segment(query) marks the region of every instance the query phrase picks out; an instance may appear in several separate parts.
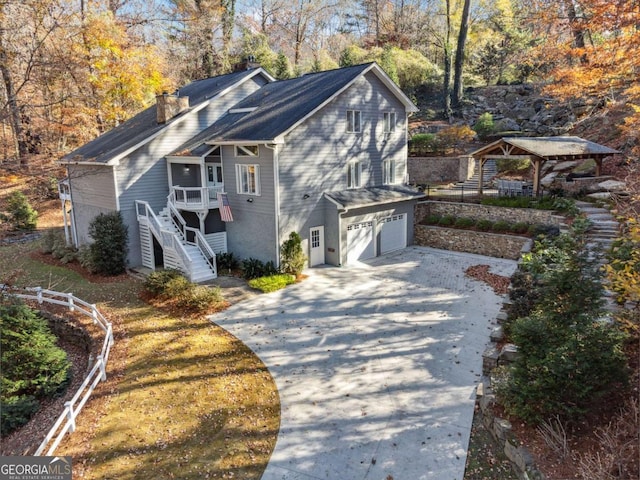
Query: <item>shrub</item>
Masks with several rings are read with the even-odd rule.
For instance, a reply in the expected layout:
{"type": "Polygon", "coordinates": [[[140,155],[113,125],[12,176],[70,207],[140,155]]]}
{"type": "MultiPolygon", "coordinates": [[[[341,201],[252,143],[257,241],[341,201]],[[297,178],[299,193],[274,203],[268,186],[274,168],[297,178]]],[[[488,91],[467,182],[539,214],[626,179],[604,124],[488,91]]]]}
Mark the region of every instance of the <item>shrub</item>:
{"type": "Polygon", "coordinates": [[[459,228],[468,228],[473,227],[476,223],[475,219],[464,217],[460,217],[455,220],[454,225],[459,228]]]}
{"type": "Polygon", "coordinates": [[[577,229],[557,237],[537,241],[533,252],[524,256],[520,266],[522,272],[514,276],[510,296],[514,301],[510,309],[508,328],[511,339],[518,347],[519,355],[508,373],[507,380],[501,384],[498,393],[504,406],[512,413],[528,421],[536,423],[558,413],[563,419],[574,419],[598,406],[597,401],[627,382],[625,358],[622,348],[624,336],[616,327],[597,320],[602,316],[603,293],[598,266],[591,259],[581,231],[577,229]]]}
{"type": "Polygon", "coordinates": [[[429,215],[424,219],[423,223],[427,225],[434,225],[438,224],[441,217],[440,215],[432,214],[433,215],[429,215]]]}
{"type": "Polygon", "coordinates": [[[474,138],[475,133],[471,128],[466,125],[455,125],[457,126],[452,126],[442,129],[437,135],[437,145],[439,150],[443,152],[456,149],[460,147],[474,138]]]}
{"type": "Polygon", "coordinates": [[[150,273],[145,280],[144,285],[145,290],[154,296],[160,296],[167,292],[169,282],[179,277],[184,277],[180,271],[173,269],[165,269],[163,270],[157,270],[150,273]]]}
{"type": "Polygon", "coordinates": [[[288,274],[277,274],[253,279],[248,282],[250,287],[266,293],[272,292],[283,288],[295,282],[295,276],[288,274]]]}
{"type": "Polygon", "coordinates": [[[26,424],[30,419],[40,408],[40,404],[34,396],[30,395],[20,395],[0,400],[0,424],[3,435],[7,434],[20,427],[26,424]]]}
{"type": "Polygon", "coordinates": [[[486,140],[490,135],[494,133],[495,127],[492,114],[487,111],[479,116],[474,125],[473,124],[473,129],[477,135],[480,140],[486,140]]]}
{"type": "Polygon", "coordinates": [[[51,332],[46,321],[23,303],[12,299],[3,299],[0,305],[0,347],[2,368],[0,372],[1,387],[0,398],[2,402],[2,428],[3,434],[25,423],[36,410],[35,400],[50,397],[65,389],[71,374],[71,365],[65,352],[56,345],[57,339],[51,332]]]}
{"type": "Polygon", "coordinates": [[[92,262],[98,272],[103,274],[112,275],[117,275],[125,272],[128,249],[128,230],[122,219],[120,212],[113,212],[108,214],[100,214],[89,224],[89,235],[95,241],[90,246],[91,256],[92,262]]]}
{"type": "Polygon", "coordinates": [[[9,216],[9,220],[13,228],[17,230],[34,230],[37,225],[37,221],[38,213],[31,206],[27,198],[22,192],[16,191],[9,196],[7,205],[9,216]]]}
{"type": "Polygon", "coordinates": [[[273,261],[269,261],[264,264],[263,275],[264,276],[269,276],[276,275],[280,272],[273,261]]]}
{"type": "Polygon", "coordinates": [[[502,220],[498,220],[500,221],[496,221],[493,225],[493,231],[501,233],[503,232],[507,232],[510,230],[511,226],[509,222],[502,220]]]}
{"type": "Polygon", "coordinates": [[[240,266],[240,262],[238,258],[231,252],[224,253],[216,254],[216,262],[218,271],[225,270],[229,271],[238,269],[240,266]]]}
{"type": "Polygon", "coordinates": [[[200,312],[207,311],[211,305],[221,302],[222,298],[219,287],[211,288],[206,286],[193,284],[188,282],[188,286],[180,291],[176,299],[176,306],[191,311],[200,312]]]}
{"type": "Polygon", "coordinates": [[[455,217],[450,215],[445,215],[439,218],[438,225],[445,226],[450,226],[454,224],[455,222],[455,217]]]}
{"type": "Polygon", "coordinates": [[[476,228],[481,231],[491,231],[493,228],[493,222],[489,220],[483,219],[479,219],[476,224],[476,228]]]}
{"type": "Polygon", "coordinates": [[[307,262],[307,258],[302,249],[300,235],[295,232],[291,232],[288,239],[282,245],[280,252],[281,267],[282,273],[288,273],[299,277],[307,262]]]}
{"type": "Polygon", "coordinates": [[[252,258],[242,260],[242,265],[241,267],[244,279],[248,280],[260,277],[264,275],[265,266],[263,262],[257,259],[252,258]]]}
{"type": "Polygon", "coordinates": [[[517,222],[511,226],[511,231],[518,234],[524,234],[528,233],[530,226],[528,223],[524,222],[517,222]]]}
{"type": "Polygon", "coordinates": [[[411,155],[418,156],[423,156],[438,151],[438,140],[435,134],[425,133],[420,133],[412,136],[408,143],[408,148],[411,155]]]}

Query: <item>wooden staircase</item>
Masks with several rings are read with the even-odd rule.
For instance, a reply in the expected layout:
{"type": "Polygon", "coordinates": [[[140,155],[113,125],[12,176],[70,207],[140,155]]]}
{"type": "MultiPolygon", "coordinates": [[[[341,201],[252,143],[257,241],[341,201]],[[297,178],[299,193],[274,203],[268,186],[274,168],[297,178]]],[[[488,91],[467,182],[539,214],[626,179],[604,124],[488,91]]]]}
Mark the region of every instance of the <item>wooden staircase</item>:
{"type": "Polygon", "coordinates": [[[193,282],[197,283],[206,281],[217,277],[215,254],[199,230],[188,227],[178,210],[169,205],[162,210],[159,215],[155,214],[148,203],[143,201],[136,201],[137,216],[139,224],[142,259],[143,266],[148,268],[155,269],[155,261],[153,249],[153,237],[157,240],[163,250],[163,268],[173,268],[181,271],[193,282]]]}

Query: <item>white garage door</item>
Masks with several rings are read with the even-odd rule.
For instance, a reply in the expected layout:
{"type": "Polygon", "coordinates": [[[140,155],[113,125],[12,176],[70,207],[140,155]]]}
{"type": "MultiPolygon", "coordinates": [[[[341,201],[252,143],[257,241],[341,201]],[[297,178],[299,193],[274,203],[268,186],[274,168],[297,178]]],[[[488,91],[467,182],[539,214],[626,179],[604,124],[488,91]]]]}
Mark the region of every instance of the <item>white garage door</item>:
{"type": "Polygon", "coordinates": [[[375,257],[375,250],[373,221],[366,222],[356,223],[348,225],[347,230],[347,264],[356,261],[375,257]]]}
{"type": "Polygon", "coordinates": [[[407,246],[406,214],[398,214],[380,220],[380,253],[382,254],[403,248],[407,246]]]}

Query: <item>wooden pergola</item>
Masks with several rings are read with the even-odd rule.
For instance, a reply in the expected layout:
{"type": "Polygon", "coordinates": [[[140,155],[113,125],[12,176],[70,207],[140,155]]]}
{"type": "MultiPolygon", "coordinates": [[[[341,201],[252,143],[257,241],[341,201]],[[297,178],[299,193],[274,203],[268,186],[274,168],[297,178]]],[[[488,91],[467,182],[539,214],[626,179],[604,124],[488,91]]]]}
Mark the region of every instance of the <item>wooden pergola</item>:
{"type": "Polygon", "coordinates": [[[596,177],[601,174],[602,163],[605,158],[621,152],[605,146],[575,136],[558,136],[554,137],[505,137],[469,154],[475,159],[479,161],[479,177],[478,192],[481,196],[483,189],[483,167],[488,159],[529,159],[534,166],[533,194],[537,196],[540,188],[541,172],[542,168],[547,161],[551,160],[568,161],[593,159],[596,164],[596,177]]]}

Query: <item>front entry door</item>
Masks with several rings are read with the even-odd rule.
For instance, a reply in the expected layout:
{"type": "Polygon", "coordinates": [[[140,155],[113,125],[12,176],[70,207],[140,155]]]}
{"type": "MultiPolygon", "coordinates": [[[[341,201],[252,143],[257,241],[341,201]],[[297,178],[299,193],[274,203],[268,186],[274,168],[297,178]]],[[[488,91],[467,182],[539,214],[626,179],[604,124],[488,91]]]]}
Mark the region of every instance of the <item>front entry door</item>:
{"type": "Polygon", "coordinates": [[[324,226],[318,226],[310,228],[310,244],[309,263],[311,267],[325,263],[324,248],[324,226]]]}
{"type": "Polygon", "coordinates": [[[222,166],[221,164],[206,164],[207,172],[207,187],[219,187],[217,188],[209,188],[209,193],[210,199],[215,199],[217,191],[223,185],[222,166]]]}

